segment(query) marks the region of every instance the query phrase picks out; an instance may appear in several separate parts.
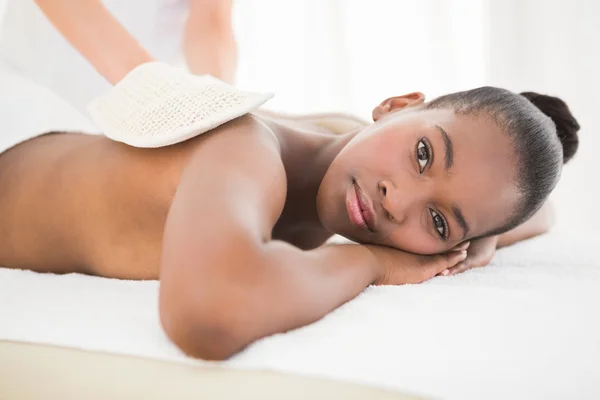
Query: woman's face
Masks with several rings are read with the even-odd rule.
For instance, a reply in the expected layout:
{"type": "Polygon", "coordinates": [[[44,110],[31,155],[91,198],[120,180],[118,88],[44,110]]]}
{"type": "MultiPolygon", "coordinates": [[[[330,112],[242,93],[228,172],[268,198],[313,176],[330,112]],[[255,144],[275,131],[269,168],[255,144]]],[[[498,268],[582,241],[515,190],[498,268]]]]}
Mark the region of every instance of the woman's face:
{"type": "Polygon", "coordinates": [[[387,99],[373,111],[374,123],[355,136],[333,161],[320,186],[317,201],[319,216],[326,229],[358,242],[385,245],[420,254],[431,254],[443,252],[470,238],[476,237],[504,225],[509,219],[519,200],[519,195],[515,185],[514,152],[509,136],[485,116],[456,115],[453,111],[444,109],[427,110],[420,106],[424,99],[420,93],[387,99]]]}

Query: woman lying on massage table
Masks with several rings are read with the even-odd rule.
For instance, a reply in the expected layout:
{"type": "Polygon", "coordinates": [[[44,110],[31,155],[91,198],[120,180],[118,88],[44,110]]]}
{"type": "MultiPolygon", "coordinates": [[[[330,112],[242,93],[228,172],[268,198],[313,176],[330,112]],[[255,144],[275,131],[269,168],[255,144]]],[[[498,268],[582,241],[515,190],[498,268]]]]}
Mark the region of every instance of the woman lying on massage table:
{"type": "MultiPolygon", "coordinates": [[[[27,140],[0,154],[0,265],[56,273],[77,272],[124,279],[160,279],[160,317],[166,333],[186,354],[209,359],[225,359],[259,338],[312,323],[354,297],[371,284],[415,284],[439,275],[448,275],[487,264],[497,248],[547,231],[550,219],[543,204],[558,181],[563,165],[577,150],[577,122],[561,99],[533,93],[516,94],[502,89],[485,87],[444,96],[427,103],[420,92],[386,99],[372,111],[374,123],[339,135],[325,131],[308,120],[286,118],[271,114],[246,115],[183,143],[155,149],[134,148],[101,136],[58,132],[27,140]],[[323,245],[335,232],[361,244],[323,245]]],[[[124,51],[141,57],[118,67],[106,65],[113,43],[136,43],[125,38],[110,43],[81,31],[75,44],[111,83],[118,82],[131,67],[146,61],[144,51],[124,51]]]]}
{"type": "Polygon", "coordinates": [[[247,115],[183,143],[156,149],[134,148],[101,136],[66,133],[48,134],[19,144],[0,155],[0,265],[57,273],[77,272],[124,279],[160,279],[160,317],[166,333],[186,354],[209,359],[227,358],[258,338],[311,323],[357,295],[369,285],[416,283],[487,263],[496,248],[547,231],[548,221],[542,205],[560,177],[562,166],[576,151],[578,125],[564,103],[557,98],[529,93],[521,95],[495,88],[487,87],[444,96],[427,103],[419,92],[387,99],[373,110],[373,124],[343,135],[317,132],[301,122],[247,115]],[[322,245],[335,232],[362,244],[322,245]]]}

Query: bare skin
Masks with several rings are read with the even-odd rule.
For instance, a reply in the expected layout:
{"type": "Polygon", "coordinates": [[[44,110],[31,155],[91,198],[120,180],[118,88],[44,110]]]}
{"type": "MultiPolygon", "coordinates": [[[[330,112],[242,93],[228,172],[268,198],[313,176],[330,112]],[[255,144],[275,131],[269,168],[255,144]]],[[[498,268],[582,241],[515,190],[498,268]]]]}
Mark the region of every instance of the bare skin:
{"type": "Polygon", "coordinates": [[[237,65],[237,45],[232,24],[232,0],[191,0],[189,4],[189,10],[183,43],[186,62],[191,73],[200,75],[209,74],[231,84],[235,83],[235,77],[237,65]]]}
{"type": "MultiPolygon", "coordinates": [[[[111,84],[115,84],[138,65],[153,61],[153,57],[119,22],[99,0],[79,0],[75,2],[68,0],[35,0],[37,5],[52,24],[75,49],[111,84]]],[[[234,83],[237,64],[237,48],[231,20],[232,4],[231,0],[191,0],[182,43],[187,66],[193,74],[208,74],[230,83],[234,83]]]]}
{"type": "MultiPolygon", "coordinates": [[[[341,135],[323,133],[269,119],[246,115],[213,131],[177,145],[158,149],[135,149],[102,137],[73,134],[50,134],[25,142],[0,155],[0,236],[0,265],[57,273],[77,272],[127,279],[160,279],[160,319],[168,336],[188,355],[223,360],[257,339],[314,322],[352,298],[370,284],[419,283],[469,260],[465,251],[469,241],[500,224],[516,202],[511,173],[511,145],[492,123],[481,118],[459,117],[443,109],[433,113],[409,110],[422,104],[422,94],[396,97],[392,104],[383,104],[384,113],[374,116],[378,122],[362,130],[341,135]],[[375,207],[377,224],[372,232],[353,224],[345,207],[353,179],[357,179],[375,207]],[[455,155],[452,175],[444,171],[442,143],[434,124],[444,124],[454,144],[455,155]],[[424,169],[415,157],[416,142],[429,131],[432,152],[424,169]],[[446,202],[459,204],[472,229],[465,234],[447,211],[446,202]],[[321,246],[335,231],[366,244],[321,246]],[[429,211],[433,207],[448,220],[448,237],[442,237],[429,211]],[[487,158],[497,178],[492,183],[480,166],[479,156],[487,158]],[[471,183],[483,186],[475,199],[459,191],[471,183]],[[499,152],[510,157],[494,157],[499,152]],[[407,113],[392,113],[407,108],[407,113]]],[[[523,224],[523,233],[510,239],[515,241],[541,232],[540,226],[523,224]]]]}
{"type": "MultiPolygon", "coordinates": [[[[200,148],[210,135],[204,135],[174,146],[149,150],[130,147],[101,136],[60,133],[53,133],[28,141],[0,155],[0,190],[7,195],[0,198],[0,216],[2,236],[8,239],[0,249],[1,265],[44,272],[80,272],[109,277],[128,279],[157,279],[159,274],[162,235],[167,215],[183,171],[193,153],[200,148]],[[39,231],[45,231],[53,240],[40,240],[39,231]],[[95,232],[90,232],[90,226],[95,226],[95,232]]],[[[321,227],[301,224],[302,216],[295,209],[281,217],[278,223],[273,226],[274,237],[304,249],[316,248],[333,235],[321,227]]],[[[247,117],[209,134],[214,135],[220,130],[243,132],[249,130],[265,130],[265,126],[247,117]]],[[[302,126],[314,129],[314,123],[306,122],[302,126]]],[[[301,195],[297,203],[303,204],[305,197],[301,195]]],[[[289,206],[294,208],[292,198],[289,206]]]]}

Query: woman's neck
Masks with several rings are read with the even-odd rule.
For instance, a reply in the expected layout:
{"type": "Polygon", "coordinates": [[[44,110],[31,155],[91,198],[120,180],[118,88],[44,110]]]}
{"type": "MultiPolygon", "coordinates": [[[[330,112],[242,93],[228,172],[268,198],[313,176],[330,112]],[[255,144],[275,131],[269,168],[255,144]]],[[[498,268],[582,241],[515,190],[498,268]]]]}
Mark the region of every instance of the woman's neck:
{"type": "Polygon", "coordinates": [[[281,147],[281,156],[286,172],[288,186],[286,203],[281,218],[286,222],[293,222],[298,229],[307,230],[324,230],[317,213],[316,200],[320,185],[332,161],[345,146],[360,130],[342,134],[323,133],[302,124],[281,122],[270,120],[264,120],[278,137],[281,147]]]}

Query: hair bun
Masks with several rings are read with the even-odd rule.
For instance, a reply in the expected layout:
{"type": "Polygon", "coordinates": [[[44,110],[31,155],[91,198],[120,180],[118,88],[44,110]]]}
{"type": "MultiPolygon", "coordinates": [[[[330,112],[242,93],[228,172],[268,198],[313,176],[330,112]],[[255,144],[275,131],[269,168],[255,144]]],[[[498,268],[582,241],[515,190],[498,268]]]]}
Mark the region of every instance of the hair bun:
{"type": "Polygon", "coordinates": [[[576,152],[579,144],[578,132],[581,127],[570,111],[566,103],[559,98],[551,96],[540,94],[533,92],[524,92],[520,94],[525,97],[546,115],[552,119],[556,127],[558,136],[563,146],[563,163],[567,163],[572,158],[576,152]]]}

